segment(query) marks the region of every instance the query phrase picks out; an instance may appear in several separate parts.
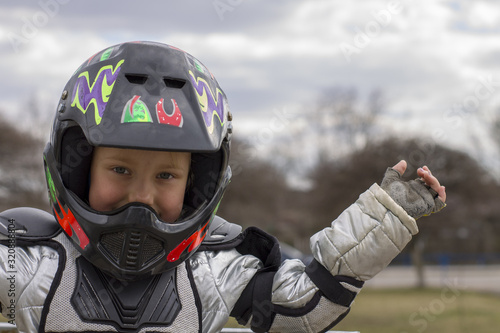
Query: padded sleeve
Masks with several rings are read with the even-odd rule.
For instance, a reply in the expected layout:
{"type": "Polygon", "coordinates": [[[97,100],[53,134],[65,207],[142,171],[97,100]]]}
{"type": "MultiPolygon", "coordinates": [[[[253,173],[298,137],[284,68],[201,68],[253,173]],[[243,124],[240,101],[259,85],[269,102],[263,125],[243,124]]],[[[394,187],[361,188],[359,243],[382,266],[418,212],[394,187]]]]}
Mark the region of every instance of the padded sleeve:
{"type": "Polygon", "coordinates": [[[43,211],[31,208],[15,208],[0,213],[0,301],[2,314],[8,319],[15,322],[19,332],[37,332],[43,306],[53,282],[54,277],[60,266],[60,260],[61,252],[59,252],[55,243],[48,240],[53,236],[59,233],[60,229],[53,216],[43,211]]]}
{"type": "Polygon", "coordinates": [[[271,298],[259,299],[254,297],[251,312],[247,324],[256,332],[324,332],[329,330],[346,316],[354,299],[361,289],[365,281],[373,277],[390,263],[418,231],[415,221],[376,184],[363,193],[355,203],[349,207],[328,227],[311,237],[311,247],[315,260],[307,267],[299,260],[286,260],[272,275],[263,270],[262,277],[256,275],[253,287],[254,293],[264,292],[266,283],[272,283],[271,298]]]}

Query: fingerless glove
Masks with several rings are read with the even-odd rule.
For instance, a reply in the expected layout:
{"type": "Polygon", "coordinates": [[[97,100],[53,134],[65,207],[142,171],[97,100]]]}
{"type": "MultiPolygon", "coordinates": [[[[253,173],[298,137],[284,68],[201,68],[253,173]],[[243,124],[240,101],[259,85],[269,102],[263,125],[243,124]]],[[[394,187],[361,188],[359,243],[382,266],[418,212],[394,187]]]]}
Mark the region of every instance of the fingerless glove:
{"type": "Polygon", "coordinates": [[[404,181],[400,173],[392,168],[388,168],[385,173],[381,186],[391,197],[397,203],[411,216],[416,219],[439,211],[447,205],[438,198],[437,192],[425,184],[423,180],[419,179],[404,181]]]}

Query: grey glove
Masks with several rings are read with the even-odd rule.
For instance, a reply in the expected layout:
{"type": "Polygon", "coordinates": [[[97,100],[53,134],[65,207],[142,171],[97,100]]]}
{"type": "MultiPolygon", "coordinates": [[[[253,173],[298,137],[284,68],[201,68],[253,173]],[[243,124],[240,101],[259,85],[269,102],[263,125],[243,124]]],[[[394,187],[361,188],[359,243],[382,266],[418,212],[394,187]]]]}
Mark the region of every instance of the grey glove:
{"type": "Polygon", "coordinates": [[[400,173],[392,168],[388,168],[385,173],[381,186],[389,195],[397,203],[412,217],[416,219],[439,211],[446,206],[438,197],[438,193],[428,186],[421,179],[417,179],[408,181],[403,181],[400,173]]]}

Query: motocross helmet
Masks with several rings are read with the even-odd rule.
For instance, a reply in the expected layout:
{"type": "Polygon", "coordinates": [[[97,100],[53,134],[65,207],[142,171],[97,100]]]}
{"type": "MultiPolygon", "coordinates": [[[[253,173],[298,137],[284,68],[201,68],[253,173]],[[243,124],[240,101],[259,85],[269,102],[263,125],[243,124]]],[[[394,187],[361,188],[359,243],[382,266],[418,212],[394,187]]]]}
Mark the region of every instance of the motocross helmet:
{"type": "Polygon", "coordinates": [[[227,98],[214,77],[202,63],[188,53],[168,45],[150,42],[131,42],[112,46],[96,54],[84,62],[66,84],[59,102],[49,141],[44,151],[45,172],[53,214],[66,234],[82,255],[94,265],[114,277],[123,280],[135,280],[172,269],[190,257],[200,245],[206,234],[232,174],[228,162],[232,127],[227,98]],[[94,147],[191,152],[190,174],[181,215],[174,223],[165,223],[152,208],[142,203],[131,203],[112,211],[102,212],[92,209],[89,204],[90,170],[94,147]]]}

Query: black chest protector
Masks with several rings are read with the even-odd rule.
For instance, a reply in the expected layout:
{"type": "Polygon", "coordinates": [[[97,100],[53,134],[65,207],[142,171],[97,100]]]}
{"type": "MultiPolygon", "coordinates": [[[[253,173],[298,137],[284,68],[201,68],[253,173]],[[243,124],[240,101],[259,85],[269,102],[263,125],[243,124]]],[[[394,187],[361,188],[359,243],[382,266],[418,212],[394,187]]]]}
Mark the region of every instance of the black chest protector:
{"type": "Polygon", "coordinates": [[[58,284],[54,283],[45,303],[40,326],[43,332],[156,332],[201,332],[200,310],[198,306],[196,288],[190,277],[190,269],[187,262],[173,270],[141,280],[132,282],[118,280],[103,273],[92,265],[76,251],[64,234],[54,238],[65,247],[67,256],[65,266],[58,284]],[[71,295],[69,303],[67,295],[71,295]]]}
{"type": "Polygon", "coordinates": [[[115,326],[121,332],[135,332],[144,326],[171,326],[181,310],[181,302],[178,294],[177,281],[178,276],[176,271],[172,270],[160,275],[156,275],[144,280],[129,282],[122,282],[104,274],[82,257],[78,257],[76,261],[77,269],[77,277],[75,289],[71,299],[71,303],[75,309],[76,313],[86,322],[100,323],[107,325],[115,326]]]}
{"type": "MultiPolygon", "coordinates": [[[[59,254],[59,265],[43,307],[39,332],[138,332],[142,333],[177,332],[201,332],[201,306],[188,261],[184,262],[175,269],[138,281],[121,281],[103,273],[82,257],[63,233],[51,215],[42,211],[26,208],[3,211],[0,220],[7,219],[16,221],[16,229],[21,231],[17,240],[19,246],[42,245],[53,247],[59,254]]],[[[206,238],[205,249],[225,244],[225,248],[236,240],[240,234],[241,228],[216,217],[212,223],[206,238]]]]}

